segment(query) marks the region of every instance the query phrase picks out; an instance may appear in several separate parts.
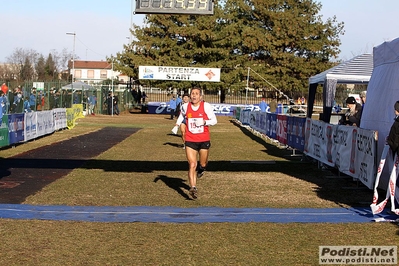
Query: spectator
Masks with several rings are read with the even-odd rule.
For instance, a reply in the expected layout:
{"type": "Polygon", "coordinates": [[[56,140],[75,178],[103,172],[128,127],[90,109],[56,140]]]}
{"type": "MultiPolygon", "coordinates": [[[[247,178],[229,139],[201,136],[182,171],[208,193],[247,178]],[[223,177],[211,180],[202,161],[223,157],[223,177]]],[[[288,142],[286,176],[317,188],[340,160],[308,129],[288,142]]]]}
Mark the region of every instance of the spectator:
{"type": "Polygon", "coordinates": [[[396,155],[394,154],[399,154],[399,101],[396,101],[395,105],[394,103],[394,107],[395,117],[394,122],[391,127],[390,130],[389,134],[387,138],[387,143],[390,147],[394,156],[396,155]]]}
{"type": "Polygon", "coordinates": [[[170,118],[172,121],[174,117],[176,112],[177,104],[176,96],[174,95],[173,95],[169,102],[170,114],[170,118]]]}
{"type": "Polygon", "coordinates": [[[22,90],[21,92],[18,88],[16,91],[16,95],[14,96],[13,107],[13,113],[23,113],[24,102],[22,94],[22,90]]]}
{"type": "Polygon", "coordinates": [[[2,116],[6,114],[7,114],[8,108],[8,101],[6,95],[3,90],[0,90],[0,105],[1,111],[0,116],[2,116]]]}
{"type": "Polygon", "coordinates": [[[6,104],[4,102],[4,94],[3,90],[0,90],[0,126],[1,124],[1,119],[2,117],[5,113],[6,104]]]}
{"type": "Polygon", "coordinates": [[[146,104],[145,103],[147,96],[145,91],[143,90],[141,95],[142,103],[142,104],[146,104]]]}
{"type": "Polygon", "coordinates": [[[4,82],[1,86],[1,91],[3,91],[4,95],[7,95],[8,91],[8,87],[4,82]]]}
{"type": "Polygon", "coordinates": [[[137,96],[138,98],[138,93],[136,89],[134,87],[131,91],[131,92],[133,99],[133,106],[137,106],[138,102],[137,96]]]}
{"type": "Polygon", "coordinates": [[[27,96],[26,95],[23,106],[24,110],[24,112],[31,112],[30,104],[29,99],[31,99],[27,96]]]}
{"type": "Polygon", "coordinates": [[[364,105],[366,101],[366,95],[367,91],[362,91],[359,95],[359,96],[361,100],[362,107],[364,107],[364,105]]]}
{"type": "Polygon", "coordinates": [[[119,115],[120,113],[118,105],[119,103],[119,99],[116,93],[114,96],[112,93],[113,97],[114,113],[114,114],[119,115]]]}
{"type": "Polygon", "coordinates": [[[119,100],[117,96],[116,96],[111,92],[110,91],[106,100],[107,108],[109,116],[110,115],[114,114],[119,115],[119,110],[118,106],[119,100]]]}
{"type": "Polygon", "coordinates": [[[301,100],[301,105],[305,105],[306,101],[304,96],[301,96],[300,102],[301,100]]]}
{"type": "Polygon", "coordinates": [[[29,97],[29,102],[31,111],[32,110],[36,110],[36,89],[34,88],[32,88],[31,93],[29,97]]]}
{"type": "Polygon", "coordinates": [[[265,98],[262,98],[261,102],[259,103],[259,107],[261,111],[262,112],[266,112],[267,106],[266,101],[265,103],[265,98]]]}
{"type": "Polygon", "coordinates": [[[89,104],[89,107],[88,114],[95,115],[94,110],[97,103],[97,99],[94,93],[93,95],[89,96],[88,100],[89,104]]]}
{"type": "Polygon", "coordinates": [[[355,98],[351,96],[346,99],[346,103],[348,107],[348,109],[344,116],[340,119],[339,124],[344,125],[356,126],[360,126],[361,117],[362,113],[362,108],[361,104],[356,102],[355,98]]]}
{"type": "Polygon", "coordinates": [[[137,92],[137,104],[140,105],[141,104],[142,94],[141,90],[140,88],[137,92]]]}
{"type": "Polygon", "coordinates": [[[277,102],[275,98],[276,97],[273,97],[271,102],[269,104],[269,112],[271,113],[275,113],[277,110],[277,102]]]}
{"type": "Polygon", "coordinates": [[[182,103],[182,99],[178,93],[176,100],[176,104],[175,115],[177,117],[179,116],[182,103]]]}

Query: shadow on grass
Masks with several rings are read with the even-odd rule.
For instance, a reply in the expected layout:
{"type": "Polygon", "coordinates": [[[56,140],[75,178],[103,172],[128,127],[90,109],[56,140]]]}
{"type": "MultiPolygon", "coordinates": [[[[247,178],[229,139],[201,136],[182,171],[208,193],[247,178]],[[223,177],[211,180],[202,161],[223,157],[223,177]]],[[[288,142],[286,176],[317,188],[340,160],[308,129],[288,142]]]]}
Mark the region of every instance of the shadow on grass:
{"type": "Polygon", "coordinates": [[[190,186],[186,184],[186,180],[184,180],[180,178],[174,178],[163,175],[159,175],[154,179],[154,183],[158,182],[160,179],[166,185],[170,188],[174,190],[183,197],[187,200],[192,200],[183,190],[189,191],[190,187],[190,186]]]}
{"type": "MultiPolygon", "coordinates": [[[[344,174],[339,172],[336,168],[331,168],[323,169],[319,168],[317,161],[300,153],[298,150],[297,155],[302,154],[302,156],[292,156],[292,150],[284,149],[269,143],[264,139],[254,134],[246,128],[239,125],[233,120],[229,121],[239,128],[244,135],[257,142],[265,147],[265,152],[274,156],[284,158],[290,161],[289,163],[276,163],[277,171],[314,184],[313,191],[315,191],[320,198],[332,201],[339,205],[362,206],[371,204],[373,192],[366,187],[359,181],[354,181],[353,178],[344,174]],[[285,164],[287,166],[281,166],[285,164]]],[[[385,191],[379,191],[380,195],[385,195],[385,191]]]]}
{"type": "MultiPolygon", "coordinates": [[[[34,194],[50,183],[66,175],[73,170],[78,168],[87,169],[100,169],[106,172],[137,172],[150,173],[156,171],[187,171],[187,161],[145,161],[97,160],[91,159],[137,131],[137,129],[112,128],[98,131],[47,146],[13,157],[0,160],[0,203],[21,203],[30,195],[34,194]],[[101,145],[98,144],[101,139],[101,145]]],[[[286,161],[278,161],[274,164],[251,164],[244,161],[235,164],[230,161],[210,161],[207,170],[214,172],[245,172],[249,171],[258,173],[279,172],[314,184],[312,189],[320,198],[341,204],[352,206],[357,206],[371,203],[373,191],[363,188],[361,184],[354,183],[351,178],[327,178],[332,172],[320,170],[314,161],[295,156],[291,156],[292,151],[280,148],[253,134],[245,128],[241,127],[243,134],[264,146],[267,153],[277,157],[285,157],[286,161]]],[[[180,194],[187,196],[182,189],[189,187],[183,181],[165,176],[158,176],[153,182],[160,180],[180,194]]],[[[173,146],[179,144],[165,143],[173,146]]]]}

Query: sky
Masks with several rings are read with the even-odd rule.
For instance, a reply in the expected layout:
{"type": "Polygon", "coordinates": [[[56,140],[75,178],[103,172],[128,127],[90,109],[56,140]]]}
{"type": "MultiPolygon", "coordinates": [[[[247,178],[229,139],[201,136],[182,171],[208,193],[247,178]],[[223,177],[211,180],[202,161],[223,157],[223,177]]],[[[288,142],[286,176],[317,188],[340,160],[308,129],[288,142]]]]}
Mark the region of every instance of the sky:
{"type": "MultiPolygon", "coordinates": [[[[0,62],[6,62],[8,57],[18,48],[34,50],[46,56],[54,50],[60,53],[65,49],[72,53],[75,42],[75,55],[81,60],[106,60],[107,56],[115,55],[123,50],[123,45],[129,42],[130,34],[129,30],[131,23],[141,25],[145,16],[133,14],[134,10],[135,0],[116,0],[112,1],[86,0],[50,1],[45,0],[0,0],[1,5],[0,42],[0,62]],[[75,38],[67,33],[76,33],[75,38]]],[[[315,0],[323,5],[320,14],[324,22],[335,15],[338,21],[345,23],[345,34],[340,37],[342,43],[340,47],[341,52],[338,59],[344,61],[364,53],[372,53],[374,47],[386,41],[390,41],[399,37],[399,0],[315,0]]]]}

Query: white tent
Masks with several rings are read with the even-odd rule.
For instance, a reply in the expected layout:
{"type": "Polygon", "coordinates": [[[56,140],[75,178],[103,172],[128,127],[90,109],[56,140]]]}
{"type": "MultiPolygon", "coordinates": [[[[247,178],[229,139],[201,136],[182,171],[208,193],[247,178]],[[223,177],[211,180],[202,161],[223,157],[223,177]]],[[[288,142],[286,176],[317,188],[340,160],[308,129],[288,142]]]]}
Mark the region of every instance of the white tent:
{"type": "Polygon", "coordinates": [[[82,91],[90,90],[94,90],[95,88],[83,82],[79,81],[76,81],[72,83],[62,87],[62,89],[69,90],[73,89],[74,91],[79,90],[84,90],[82,91]]]}
{"type": "Polygon", "coordinates": [[[366,84],[369,82],[373,69],[373,54],[362,54],[340,64],[323,72],[309,78],[309,88],[308,111],[307,116],[311,117],[313,111],[313,107],[316,91],[318,84],[323,84],[323,121],[330,122],[331,113],[335,96],[336,86],[338,84],[366,84]]]}
{"type": "MultiPolygon", "coordinates": [[[[385,42],[376,47],[373,48],[374,62],[374,70],[369,83],[367,91],[367,100],[363,110],[360,127],[378,131],[378,153],[376,157],[379,162],[385,142],[386,137],[389,133],[390,127],[392,126],[395,115],[394,110],[394,103],[399,100],[399,38],[392,41],[385,42]]],[[[382,188],[386,189],[389,177],[387,173],[383,173],[380,184],[382,188]]]]}

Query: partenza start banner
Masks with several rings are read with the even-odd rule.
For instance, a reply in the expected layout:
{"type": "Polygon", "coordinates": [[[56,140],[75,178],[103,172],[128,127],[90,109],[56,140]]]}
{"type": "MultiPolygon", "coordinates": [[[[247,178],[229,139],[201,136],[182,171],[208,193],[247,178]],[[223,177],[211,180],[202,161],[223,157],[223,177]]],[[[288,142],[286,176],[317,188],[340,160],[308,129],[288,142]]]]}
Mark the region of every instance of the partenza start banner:
{"type": "Polygon", "coordinates": [[[160,80],[169,80],[192,81],[215,82],[220,82],[220,68],[206,68],[184,67],[162,66],[139,66],[139,79],[160,80]]]}

